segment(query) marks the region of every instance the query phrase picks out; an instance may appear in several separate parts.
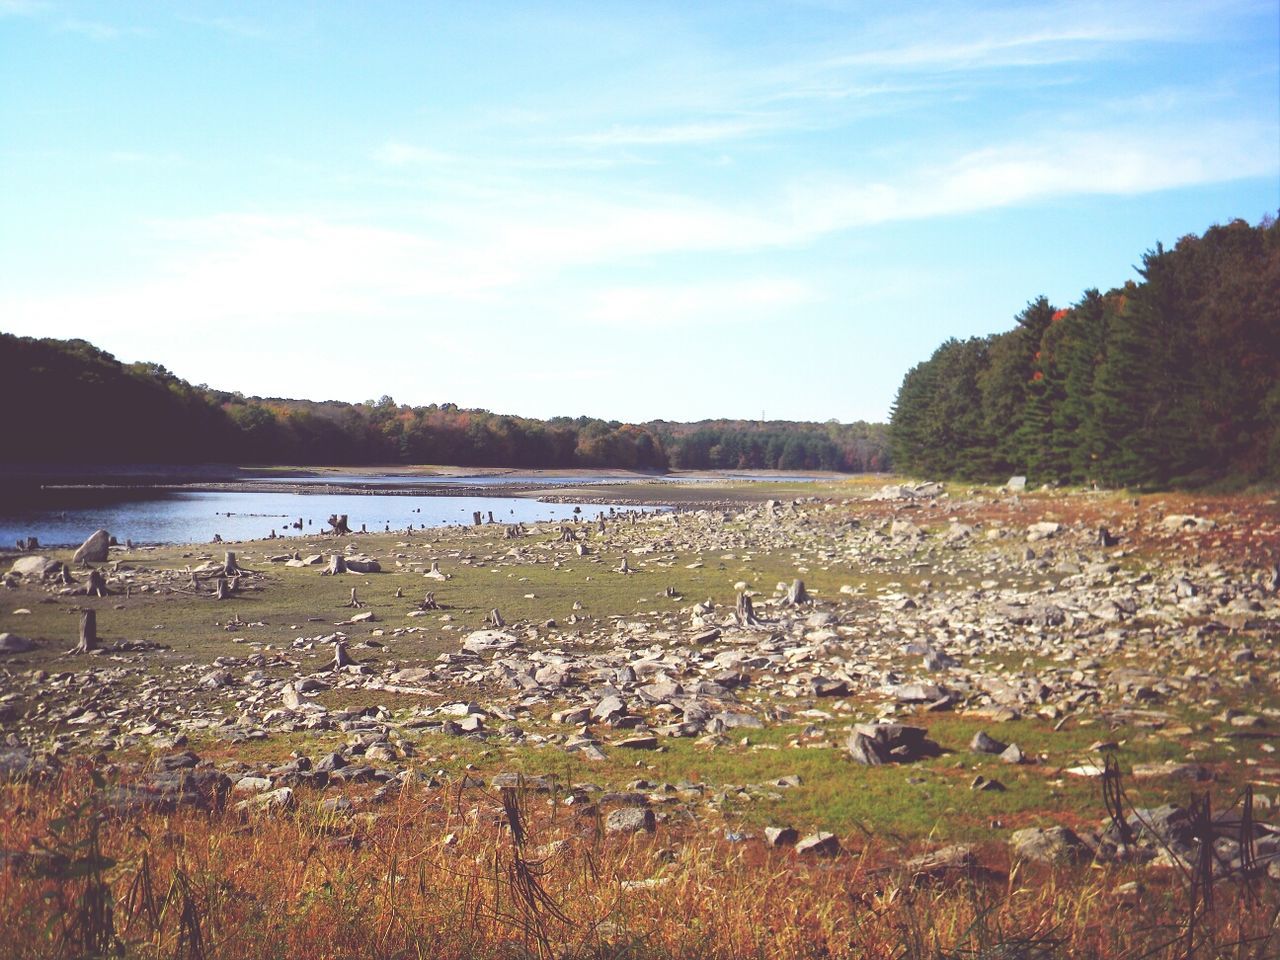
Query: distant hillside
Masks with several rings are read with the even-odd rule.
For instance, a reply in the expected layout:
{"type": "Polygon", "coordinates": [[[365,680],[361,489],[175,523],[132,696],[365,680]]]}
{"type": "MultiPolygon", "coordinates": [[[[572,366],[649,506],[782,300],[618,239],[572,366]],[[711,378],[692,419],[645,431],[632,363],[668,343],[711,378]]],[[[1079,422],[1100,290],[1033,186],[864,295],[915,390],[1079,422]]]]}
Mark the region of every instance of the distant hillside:
{"type": "Polygon", "coordinates": [[[591,467],[648,470],[675,468],[881,470],[889,468],[887,426],[878,424],[711,421],[694,424],[658,422],[639,425],[583,417],[540,420],[461,408],[449,403],[417,407],[396,404],[389,396],[366,404],[250,397],[187,383],[155,363],[124,364],[85,341],[23,338],[0,333],[0,379],[13,399],[5,426],[4,461],[11,463],[223,463],[364,465],[418,463],[545,468],[591,467]]]}
{"type": "Polygon", "coordinates": [[[1028,304],[1011,332],[963,341],[950,340],[906,374],[895,403],[890,429],[896,467],[922,475],[1000,481],[1013,474],[1026,474],[1032,482],[1097,483],[1109,486],[1186,486],[1280,481],[1280,227],[1270,217],[1254,227],[1241,220],[1181,239],[1171,251],[1159,246],[1142,257],[1141,280],[1103,294],[1089,289],[1076,304],[1060,310],[1041,297],[1028,304]]]}

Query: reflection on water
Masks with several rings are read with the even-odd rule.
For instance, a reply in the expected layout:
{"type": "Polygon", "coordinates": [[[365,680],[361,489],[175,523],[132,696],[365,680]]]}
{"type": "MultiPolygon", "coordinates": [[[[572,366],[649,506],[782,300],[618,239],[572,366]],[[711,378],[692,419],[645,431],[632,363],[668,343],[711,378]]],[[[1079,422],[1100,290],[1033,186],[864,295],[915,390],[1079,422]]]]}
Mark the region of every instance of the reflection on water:
{"type": "Polygon", "coordinates": [[[97,528],[107,529],[122,544],[127,538],[141,544],[207,543],[217,534],[227,541],[262,538],[274,531],[279,536],[315,535],[322,531],[330,514],[348,514],[351,529],[377,531],[471,523],[473,511],[481,511],[484,518],[506,523],[572,519],[576,515],[591,518],[612,508],[594,504],[548,504],[525,498],[386,495],[375,496],[337,493],[306,494],[221,491],[189,491],[60,489],[42,490],[18,503],[6,502],[0,515],[0,544],[11,545],[20,538],[36,536],[42,546],[76,546],[97,528]],[[301,520],[301,530],[291,526],[301,520]]]}

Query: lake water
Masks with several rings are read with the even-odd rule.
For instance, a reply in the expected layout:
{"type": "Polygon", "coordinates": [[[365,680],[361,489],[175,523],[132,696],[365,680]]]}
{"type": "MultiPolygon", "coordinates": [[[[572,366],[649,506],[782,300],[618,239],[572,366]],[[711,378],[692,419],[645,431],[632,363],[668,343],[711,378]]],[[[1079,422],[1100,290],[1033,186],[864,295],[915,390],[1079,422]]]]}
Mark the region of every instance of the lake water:
{"type": "MultiPolygon", "coordinates": [[[[182,491],[64,488],[41,491],[25,503],[0,506],[0,544],[11,546],[20,538],[36,536],[42,546],[78,546],[94,529],[106,529],[122,544],[128,539],[140,544],[173,544],[210,542],[216,533],[226,541],[264,538],[274,530],[280,536],[316,535],[326,528],[330,514],[348,514],[350,527],[358,532],[364,524],[369,532],[470,523],[475,510],[504,523],[572,520],[577,505],[581,517],[592,518],[611,509],[607,504],[541,503],[527,498],[503,497],[380,495],[332,492],[310,494],[224,491],[182,491]],[[301,519],[301,531],[288,526],[301,519]]],[[[655,509],[618,506],[618,510],[655,509]]]]}

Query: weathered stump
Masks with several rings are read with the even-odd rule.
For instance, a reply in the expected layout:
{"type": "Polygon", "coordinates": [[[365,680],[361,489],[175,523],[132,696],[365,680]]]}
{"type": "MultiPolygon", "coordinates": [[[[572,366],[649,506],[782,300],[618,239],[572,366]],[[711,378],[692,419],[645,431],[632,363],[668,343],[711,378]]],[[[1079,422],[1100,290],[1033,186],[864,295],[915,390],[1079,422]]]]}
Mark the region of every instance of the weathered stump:
{"type": "Polygon", "coordinates": [[[505,628],[506,623],[497,608],[493,608],[484,622],[495,629],[505,628]]]}
{"type": "Polygon", "coordinates": [[[336,535],[344,535],[352,533],[348,521],[348,515],[340,515],[334,514],[327,519],[330,526],[330,532],[336,535]]]}
{"type": "Polygon", "coordinates": [[[348,608],[353,608],[358,609],[363,608],[367,605],[358,599],[356,588],[352,586],[349,601],[344,606],[348,608]]]}
{"type": "Polygon", "coordinates": [[[218,600],[223,600],[230,599],[232,595],[232,591],[229,580],[225,577],[219,577],[217,581],[214,597],[218,600]]]}
{"type": "Polygon", "coordinates": [[[225,577],[233,577],[242,571],[238,565],[235,551],[227,551],[224,558],[223,573],[225,577]]]}
{"type": "Polygon", "coordinates": [[[629,566],[628,559],[624,557],[617,571],[622,574],[628,574],[632,573],[632,569],[629,566]]]}
{"type": "Polygon", "coordinates": [[[331,554],[329,563],[327,567],[322,573],[322,575],[336,575],[345,574],[347,571],[344,555],[335,553],[331,554]]]}
{"type": "Polygon", "coordinates": [[[437,601],[434,592],[427,592],[423,600],[419,605],[422,610],[438,610],[442,608],[437,601]]]}
{"type": "Polygon", "coordinates": [[[332,669],[337,670],[349,666],[356,665],[356,661],[349,655],[346,645],[344,641],[339,640],[334,643],[334,656],[332,664],[332,669]]]}
{"type": "Polygon", "coordinates": [[[88,609],[81,612],[79,631],[79,641],[77,646],[71,653],[82,654],[92,653],[101,647],[96,628],[96,610],[88,609]]]}
{"type": "Polygon", "coordinates": [[[85,588],[85,594],[89,596],[104,597],[109,595],[109,590],[106,584],[105,576],[100,569],[94,568],[89,571],[88,582],[85,588]]]}
{"type": "Polygon", "coordinates": [[[797,579],[792,582],[787,592],[786,603],[792,606],[797,606],[809,602],[810,598],[806,590],[803,580],[797,579]]]}
{"type": "Polygon", "coordinates": [[[745,627],[759,626],[760,622],[756,616],[751,598],[745,591],[738,595],[735,610],[735,616],[740,626],[745,627]]]}

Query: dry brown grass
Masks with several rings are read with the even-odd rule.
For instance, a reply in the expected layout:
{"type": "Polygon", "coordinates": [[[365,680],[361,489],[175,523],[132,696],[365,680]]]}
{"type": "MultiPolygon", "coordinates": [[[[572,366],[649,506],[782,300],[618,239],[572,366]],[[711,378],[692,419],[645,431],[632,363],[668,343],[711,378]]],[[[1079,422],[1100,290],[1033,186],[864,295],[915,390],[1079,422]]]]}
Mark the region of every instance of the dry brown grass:
{"type": "Polygon", "coordinates": [[[1127,867],[1012,867],[1002,849],[984,851],[984,875],[924,882],[901,867],[909,851],[866,836],[843,837],[844,854],[813,861],[754,842],[736,843],[698,827],[661,826],[657,834],[623,839],[602,835],[598,814],[569,810],[546,795],[408,788],[393,801],[350,816],[325,817],[306,793],[293,813],[248,818],[231,811],[114,818],[101,803],[100,779],[79,765],[53,784],[0,787],[0,850],[23,852],[0,867],[1,956],[15,958],[118,956],[149,958],[629,958],[674,957],[702,958],[1201,957],[1259,958],[1277,955],[1276,886],[1265,881],[1254,889],[1220,883],[1211,914],[1198,919],[1190,949],[1186,938],[1188,891],[1176,872],[1127,867]]]}

